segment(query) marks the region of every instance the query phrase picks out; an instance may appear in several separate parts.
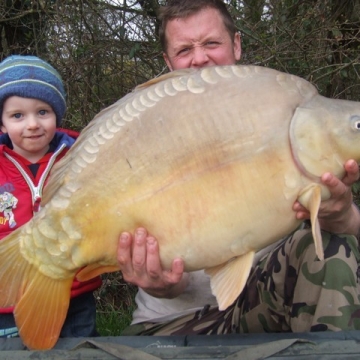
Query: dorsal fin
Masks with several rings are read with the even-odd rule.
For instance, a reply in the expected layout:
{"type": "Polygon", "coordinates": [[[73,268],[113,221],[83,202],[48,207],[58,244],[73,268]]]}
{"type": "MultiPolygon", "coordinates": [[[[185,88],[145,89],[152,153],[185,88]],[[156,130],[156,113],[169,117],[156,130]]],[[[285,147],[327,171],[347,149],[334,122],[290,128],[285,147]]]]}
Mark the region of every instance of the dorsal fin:
{"type": "Polygon", "coordinates": [[[148,87],[160,82],[165,81],[165,80],[181,76],[184,76],[192,74],[194,72],[199,71],[196,69],[189,68],[187,69],[182,69],[170,72],[153,79],[150,80],[144,83],[137,86],[134,91],[141,90],[148,87]]]}

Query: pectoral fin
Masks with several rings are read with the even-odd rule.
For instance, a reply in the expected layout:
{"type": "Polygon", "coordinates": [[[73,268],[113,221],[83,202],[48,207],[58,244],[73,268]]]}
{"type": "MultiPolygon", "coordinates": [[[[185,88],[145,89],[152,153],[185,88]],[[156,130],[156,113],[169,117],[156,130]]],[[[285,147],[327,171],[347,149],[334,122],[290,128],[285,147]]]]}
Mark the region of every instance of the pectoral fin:
{"type": "Polygon", "coordinates": [[[310,217],[312,228],[312,233],[314,241],[316,254],[320,260],[324,260],[324,256],[323,247],[320,226],[318,219],[318,214],[321,202],[321,188],[318,184],[313,184],[305,189],[298,198],[299,202],[310,211],[310,217]]]}
{"type": "Polygon", "coordinates": [[[248,253],[232,259],[226,263],[205,270],[205,272],[211,276],[211,289],[218,302],[219,310],[224,310],[233,303],[240,294],[244,287],[249,275],[253,262],[255,252],[252,251],[248,253]]]}
{"type": "Polygon", "coordinates": [[[96,276],[100,275],[104,273],[115,272],[120,270],[118,266],[107,266],[96,264],[92,264],[83,268],[77,273],[76,278],[80,281],[86,281],[96,277],[96,276]]]}

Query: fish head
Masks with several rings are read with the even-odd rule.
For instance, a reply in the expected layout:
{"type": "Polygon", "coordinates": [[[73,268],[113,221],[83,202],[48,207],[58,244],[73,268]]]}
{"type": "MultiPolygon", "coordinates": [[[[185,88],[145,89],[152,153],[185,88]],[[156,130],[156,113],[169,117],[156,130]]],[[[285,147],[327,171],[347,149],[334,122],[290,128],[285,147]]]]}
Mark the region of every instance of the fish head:
{"type": "Polygon", "coordinates": [[[298,107],[295,112],[290,125],[290,140],[293,157],[296,164],[303,175],[313,180],[319,179],[324,172],[330,172],[341,179],[345,174],[344,165],[347,160],[352,159],[360,163],[360,102],[336,99],[332,99],[317,95],[308,102],[298,107]]]}

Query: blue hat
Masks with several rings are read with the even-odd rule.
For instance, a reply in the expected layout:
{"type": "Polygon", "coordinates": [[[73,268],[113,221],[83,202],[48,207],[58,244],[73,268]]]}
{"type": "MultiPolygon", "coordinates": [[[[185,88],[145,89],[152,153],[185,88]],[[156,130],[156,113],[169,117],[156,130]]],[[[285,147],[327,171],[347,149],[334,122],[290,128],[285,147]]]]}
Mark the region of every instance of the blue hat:
{"type": "Polygon", "coordinates": [[[49,103],[56,114],[56,126],[60,126],[61,122],[66,110],[66,96],[61,77],[57,71],[48,63],[35,56],[28,56],[14,55],[8,57],[0,63],[0,119],[1,119],[4,101],[11,96],[17,96],[37,99],[49,103]]]}

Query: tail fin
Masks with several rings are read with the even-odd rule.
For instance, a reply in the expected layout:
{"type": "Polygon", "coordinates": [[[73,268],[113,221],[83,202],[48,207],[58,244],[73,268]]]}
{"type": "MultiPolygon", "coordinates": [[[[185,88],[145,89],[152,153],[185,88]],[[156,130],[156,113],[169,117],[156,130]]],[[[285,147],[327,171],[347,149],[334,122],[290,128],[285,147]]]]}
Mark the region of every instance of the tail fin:
{"type": "Polygon", "coordinates": [[[70,291],[73,279],[59,280],[52,279],[42,274],[33,267],[26,282],[28,282],[24,292],[15,307],[14,313],[15,319],[21,339],[28,348],[33,349],[45,350],[53,347],[56,343],[58,339],[67,314],[70,298],[70,291]]]}
{"type": "Polygon", "coordinates": [[[35,266],[31,264],[22,256],[20,246],[21,229],[18,229],[5,238],[0,243],[0,307],[4,307],[15,306],[14,315],[20,336],[25,345],[31,349],[49,349],[55,345],[66,317],[70,298],[70,291],[73,280],[72,278],[60,280],[53,279],[39,272],[35,266]]]}
{"type": "Polygon", "coordinates": [[[19,299],[22,286],[23,279],[30,265],[21,255],[20,251],[19,238],[21,231],[18,229],[0,241],[0,308],[14,306],[19,299]]]}

